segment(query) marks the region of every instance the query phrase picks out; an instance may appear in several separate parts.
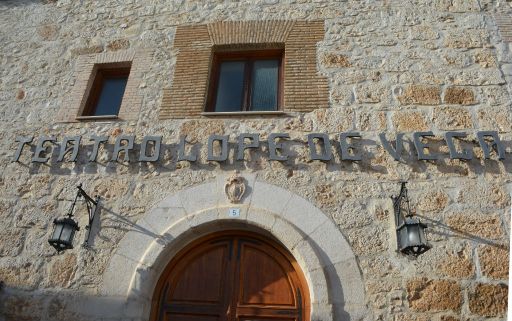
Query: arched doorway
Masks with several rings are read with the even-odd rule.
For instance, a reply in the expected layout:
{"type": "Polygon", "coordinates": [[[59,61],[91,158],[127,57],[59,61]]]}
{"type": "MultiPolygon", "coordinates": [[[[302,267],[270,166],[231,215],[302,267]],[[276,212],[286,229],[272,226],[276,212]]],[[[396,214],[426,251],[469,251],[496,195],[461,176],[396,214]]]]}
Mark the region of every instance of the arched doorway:
{"type": "Polygon", "coordinates": [[[309,321],[310,310],[309,294],[303,274],[291,254],[275,241],[252,232],[242,231],[225,231],[209,235],[193,242],[180,251],[171,261],[165,269],[158,282],[152,300],[151,321],[157,321],[309,321]]]}

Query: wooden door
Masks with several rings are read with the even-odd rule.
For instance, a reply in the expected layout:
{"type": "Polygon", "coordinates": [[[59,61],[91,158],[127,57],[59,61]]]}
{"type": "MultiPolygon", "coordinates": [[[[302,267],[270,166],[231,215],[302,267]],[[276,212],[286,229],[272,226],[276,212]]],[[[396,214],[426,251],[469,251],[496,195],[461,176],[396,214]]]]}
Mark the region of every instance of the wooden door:
{"type": "Polygon", "coordinates": [[[309,313],[309,296],[306,290],[304,279],[291,255],[275,242],[267,240],[256,234],[235,232],[223,232],[202,239],[188,246],[173,259],[160,278],[154,296],[151,317],[152,321],[307,321],[309,313]]]}

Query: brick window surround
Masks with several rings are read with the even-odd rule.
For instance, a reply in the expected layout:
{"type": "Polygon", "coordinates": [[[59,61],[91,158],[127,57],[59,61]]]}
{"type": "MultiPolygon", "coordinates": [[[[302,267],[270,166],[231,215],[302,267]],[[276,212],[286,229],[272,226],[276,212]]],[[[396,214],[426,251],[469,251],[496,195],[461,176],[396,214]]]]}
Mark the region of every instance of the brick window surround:
{"type": "MultiPolygon", "coordinates": [[[[83,113],[85,107],[98,69],[102,67],[131,65],[130,72],[120,108],[116,120],[134,120],[138,118],[142,102],[142,95],[137,92],[144,74],[149,69],[149,62],[152,56],[152,50],[141,49],[139,50],[127,50],[94,54],[82,55],[78,57],[75,69],[76,80],[71,92],[61,107],[57,117],[57,122],[76,122],[84,120],[83,113]]],[[[88,119],[95,119],[93,116],[88,119]]]]}
{"type": "Polygon", "coordinates": [[[174,43],[174,48],[179,49],[171,87],[164,90],[160,113],[160,119],[196,118],[201,116],[205,109],[211,63],[213,54],[216,50],[237,49],[245,49],[284,48],[284,64],[283,105],[281,110],[292,112],[309,112],[315,109],[328,107],[329,101],[329,90],[327,78],[319,74],[317,70],[317,53],[316,44],[324,39],[324,21],[238,21],[236,22],[219,22],[201,25],[181,26],[177,27],[174,43]]]}
{"type": "Polygon", "coordinates": [[[507,14],[503,13],[501,14],[495,14],[494,17],[496,22],[503,41],[510,43],[512,42],[512,13],[507,14]]]}

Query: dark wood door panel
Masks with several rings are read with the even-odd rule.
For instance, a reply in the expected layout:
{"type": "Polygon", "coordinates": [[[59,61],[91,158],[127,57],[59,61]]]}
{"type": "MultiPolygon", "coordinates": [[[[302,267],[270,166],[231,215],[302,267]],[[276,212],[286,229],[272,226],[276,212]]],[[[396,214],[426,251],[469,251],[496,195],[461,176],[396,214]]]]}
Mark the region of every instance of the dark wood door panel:
{"type": "Polygon", "coordinates": [[[245,317],[243,318],[237,318],[237,321],[300,321],[299,319],[295,318],[273,318],[268,318],[250,317],[245,317]]]}
{"type": "Polygon", "coordinates": [[[168,313],[167,315],[166,313],[164,320],[167,321],[220,321],[221,319],[217,316],[197,315],[186,315],[174,314],[168,313]]]}
{"type": "Polygon", "coordinates": [[[241,250],[239,286],[240,292],[238,305],[261,305],[266,306],[270,305],[296,307],[296,305],[293,287],[288,277],[291,266],[287,266],[281,259],[278,253],[263,245],[258,245],[251,243],[242,243],[241,250]]]}
{"type": "Polygon", "coordinates": [[[164,305],[164,309],[167,313],[180,314],[184,314],[211,315],[215,315],[219,316],[220,315],[225,314],[226,311],[222,305],[216,305],[186,304],[175,303],[171,304],[164,305]]]}
{"type": "Polygon", "coordinates": [[[267,308],[255,307],[238,307],[235,315],[239,318],[243,317],[252,318],[256,317],[257,318],[289,318],[293,319],[299,317],[301,312],[297,309],[276,308],[272,308],[268,307],[267,308]]]}
{"type": "Polygon", "coordinates": [[[167,302],[198,303],[211,303],[222,304],[224,299],[223,294],[226,284],[230,280],[227,280],[228,260],[230,248],[229,243],[223,241],[223,243],[212,245],[197,253],[190,259],[180,265],[172,278],[171,285],[167,302]]]}

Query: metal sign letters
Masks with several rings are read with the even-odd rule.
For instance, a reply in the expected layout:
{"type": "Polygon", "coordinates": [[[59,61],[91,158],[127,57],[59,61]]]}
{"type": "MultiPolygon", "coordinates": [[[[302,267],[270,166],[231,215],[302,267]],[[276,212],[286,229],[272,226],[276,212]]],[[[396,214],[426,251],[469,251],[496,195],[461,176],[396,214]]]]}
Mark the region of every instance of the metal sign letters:
{"type": "MultiPolygon", "coordinates": [[[[362,161],[364,153],[364,149],[361,143],[362,135],[357,132],[343,132],[338,135],[334,141],[325,133],[312,133],[307,135],[306,140],[310,160],[331,161],[334,155],[333,151],[339,151],[341,161],[362,161]]],[[[17,146],[13,156],[13,161],[18,162],[27,145],[32,145],[33,153],[30,161],[37,163],[44,163],[49,161],[54,152],[50,147],[56,145],[55,153],[57,162],[76,162],[81,149],[82,136],[65,136],[59,143],[54,136],[41,136],[34,143],[34,137],[16,136],[17,146]]],[[[129,157],[134,155],[136,140],[135,135],[120,135],[115,140],[110,161],[119,162],[159,162],[162,148],[162,136],[144,136],[138,148],[138,160],[129,157]]],[[[285,162],[289,157],[286,152],[286,141],[290,139],[290,135],[286,133],[270,133],[266,141],[260,141],[260,134],[248,133],[243,133],[236,137],[236,152],[233,157],[238,161],[243,161],[247,150],[260,148],[261,144],[266,144],[268,152],[268,160],[285,162]]],[[[464,132],[449,131],[444,134],[443,140],[448,149],[450,159],[471,160],[474,156],[472,148],[475,144],[467,140],[469,135],[464,132]],[[455,143],[465,141],[465,145],[455,143]]],[[[477,131],[475,139],[482,151],[485,159],[496,158],[500,161],[505,159],[506,150],[504,145],[496,131],[477,131]]],[[[229,158],[231,137],[227,135],[210,135],[207,141],[207,161],[214,162],[226,162],[229,158]]],[[[434,152],[428,139],[435,136],[432,131],[412,133],[412,142],[417,160],[436,161],[444,156],[434,152]]],[[[405,138],[403,133],[398,133],[391,141],[382,132],[379,136],[380,144],[395,160],[399,161],[403,159],[405,138]]],[[[177,161],[197,162],[198,157],[198,146],[188,143],[186,137],[180,137],[177,147],[177,161]]],[[[88,162],[96,162],[100,151],[100,147],[108,143],[110,137],[93,135],[88,138],[89,144],[85,144],[89,150],[87,157],[88,162]]]]}

